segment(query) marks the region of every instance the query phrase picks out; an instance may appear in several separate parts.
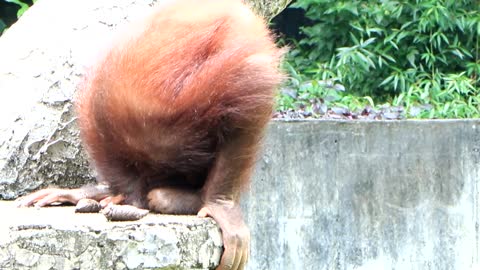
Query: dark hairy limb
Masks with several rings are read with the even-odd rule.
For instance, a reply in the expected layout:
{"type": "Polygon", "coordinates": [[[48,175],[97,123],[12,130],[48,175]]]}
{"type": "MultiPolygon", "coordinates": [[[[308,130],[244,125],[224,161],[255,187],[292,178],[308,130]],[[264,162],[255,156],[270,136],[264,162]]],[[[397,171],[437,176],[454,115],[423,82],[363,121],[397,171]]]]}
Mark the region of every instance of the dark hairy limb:
{"type": "Polygon", "coordinates": [[[220,265],[218,269],[243,269],[248,260],[250,248],[250,232],[243,220],[239,203],[240,199],[240,194],[248,183],[250,179],[263,130],[262,121],[257,121],[257,126],[253,123],[248,130],[238,130],[230,136],[226,144],[221,147],[214,165],[203,189],[203,206],[197,216],[204,217],[208,216],[213,218],[221,228],[224,246],[224,252],[222,256],[220,265]]]}

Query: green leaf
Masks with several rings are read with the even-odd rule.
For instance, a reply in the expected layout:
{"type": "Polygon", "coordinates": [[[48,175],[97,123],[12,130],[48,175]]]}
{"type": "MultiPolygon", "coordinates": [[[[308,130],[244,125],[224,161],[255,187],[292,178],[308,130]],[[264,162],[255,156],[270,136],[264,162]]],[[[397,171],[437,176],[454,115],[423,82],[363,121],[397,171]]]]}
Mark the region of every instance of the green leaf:
{"type": "Polygon", "coordinates": [[[16,4],[20,6],[20,8],[17,12],[17,18],[20,18],[23,13],[30,7],[25,3],[24,3],[19,0],[5,0],[6,2],[10,2],[16,4]]]}
{"type": "Polygon", "coordinates": [[[0,19],[0,34],[5,30],[7,26],[1,18],[0,19]]]}

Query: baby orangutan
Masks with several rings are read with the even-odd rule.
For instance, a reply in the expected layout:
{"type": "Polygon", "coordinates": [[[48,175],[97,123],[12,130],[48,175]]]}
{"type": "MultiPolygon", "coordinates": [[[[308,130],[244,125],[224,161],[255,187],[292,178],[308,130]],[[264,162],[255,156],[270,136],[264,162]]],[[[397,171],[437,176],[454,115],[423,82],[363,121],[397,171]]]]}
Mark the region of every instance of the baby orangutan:
{"type": "Polygon", "coordinates": [[[94,199],[103,207],[110,203],[126,205],[164,214],[196,214],[201,217],[212,217],[218,224],[223,234],[224,252],[218,269],[244,269],[249,253],[249,231],[243,220],[239,203],[241,193],[249,183],[260,142],[272,113],[274,91],[283,77],[278,69],[281,52],[275,45],[272,36],[263,20],[255,15],[239,0],[175,0],[162,3],[156,7],[151,15],[127,31],[91,70],[80,87],[77,102],[78,117],[82,140],[102,185],[71,189],[44,189],[20,199],[19,204],[23,206],[43,206],[60,202],[78,203],[82,199],[94,199]]]}

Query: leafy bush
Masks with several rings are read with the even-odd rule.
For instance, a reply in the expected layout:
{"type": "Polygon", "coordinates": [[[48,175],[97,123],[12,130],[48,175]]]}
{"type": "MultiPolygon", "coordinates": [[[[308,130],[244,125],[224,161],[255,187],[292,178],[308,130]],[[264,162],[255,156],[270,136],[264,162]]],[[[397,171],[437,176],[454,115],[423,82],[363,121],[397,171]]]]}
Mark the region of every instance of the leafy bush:
{"type": "Polygon", "coordinates": [[[457,117],[480,117],[480,58],[479,54],[480,22],[479,2],[475,0],[402,0],[367,1],[353,0],[344,1],[324,0],[298,0],[293,7],[305,9],[307,18],[313,21],[313,25],[301,28],[305,38],[291,42],[292,49],[287,57],[287,69],[291,78],[288,85],[299,93],[294,99],[290,93],[281,95],[278,102],[279,110],[283,110],[297,106],[309,106],[313,108],[317,102],[311,100],[325,99],[319,103],[328,106],[325,94],[331,97],[329,102],[342,105],[353,110],[366,105],[379,108],[375,103],[386,103],[394,107],[402,107],[408,117],[450,118],[457,117]],[[324,87],[328,85],[337,85],[337,89],[324,87]],[[337,91],[344,89],[339,86],[344,86],[347,92],[337,91]]]}
{"type": "Polygon", "coordinates": [[[0,36],[3,31],[15,22],[36,0],[0,0],[0,36]]]}

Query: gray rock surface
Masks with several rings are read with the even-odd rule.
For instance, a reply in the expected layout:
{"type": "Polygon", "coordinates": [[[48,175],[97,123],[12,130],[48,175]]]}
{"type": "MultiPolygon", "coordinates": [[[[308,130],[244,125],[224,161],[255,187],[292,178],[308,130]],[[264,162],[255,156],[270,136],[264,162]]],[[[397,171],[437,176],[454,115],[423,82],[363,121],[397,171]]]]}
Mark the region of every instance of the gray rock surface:
{"type": "Polygon", "coordinates": [[[39,209],[31,208],[16,208],[13,202],[0,202],[0,211],[2,215],[0,226],[0,269],[83,269],[213,269],[218,264],[222,250],[221,234],[215,223],[210,219],[202,219],[190,216],[170,216],[150,214],[139,221],[131,222],[109,222],[100,214],[74,214],[74,207],[52,207],[39,209]]]}
{"type": "Polygon", "coordinates": [[[38,2],[25,13],[20,20],[4,33],[0,40],[0,199],[12,199],[27,192],[49,184],[63,186],[76,187],[93,180],[93,174],[89,169],[85,154],[80,146],[72,102],[76,87],[86,69],[111,39],[115,29],[148,12],[153,1],[113,0],[84,1],[79,0],[43,0],[38,2]]]}

